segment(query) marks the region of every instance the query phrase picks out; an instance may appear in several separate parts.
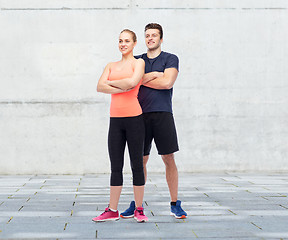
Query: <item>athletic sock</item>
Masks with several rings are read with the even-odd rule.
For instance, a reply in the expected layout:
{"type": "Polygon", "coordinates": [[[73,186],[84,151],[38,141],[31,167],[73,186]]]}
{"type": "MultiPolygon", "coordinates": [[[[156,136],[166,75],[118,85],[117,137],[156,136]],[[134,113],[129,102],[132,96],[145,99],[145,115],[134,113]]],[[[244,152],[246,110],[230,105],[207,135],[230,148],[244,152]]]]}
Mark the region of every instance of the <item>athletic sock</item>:
{"type": "Polygon", "coordinates": [[[118,211],[110,208],[108,209],[111,210],[112,212],[116,212],[118,211]]]}
{"type": "Polygon", "coordinates": [[[170,205],[172,206],[176,206],[176,202],[171,202],[170,205]]]}

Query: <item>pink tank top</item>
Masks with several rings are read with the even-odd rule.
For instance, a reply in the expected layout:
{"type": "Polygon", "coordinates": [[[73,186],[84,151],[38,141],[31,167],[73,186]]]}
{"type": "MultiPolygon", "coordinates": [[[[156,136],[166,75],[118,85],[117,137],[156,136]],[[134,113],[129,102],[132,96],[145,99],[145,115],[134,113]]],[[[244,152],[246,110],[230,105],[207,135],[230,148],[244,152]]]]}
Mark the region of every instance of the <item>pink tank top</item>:
{"type": "MultiPolygon", "coordinates": [[[[115,94],[111,94],[110,117],[130,117],[137,116],[142,114],[142,110],[138,100],[138,94],[139,90],[142,80],[141,80],[136,87],[132,90],[128,92],[121,93],[115,94]]],[[[108,78],[108,80],[112,81],[116,80],[116,81],[121,79],[128,78],[132,77],[134,70],[134,69],[132,65],[127,65],[122,69],[117,69],[116,64],[112,64],[108,78]]]]}

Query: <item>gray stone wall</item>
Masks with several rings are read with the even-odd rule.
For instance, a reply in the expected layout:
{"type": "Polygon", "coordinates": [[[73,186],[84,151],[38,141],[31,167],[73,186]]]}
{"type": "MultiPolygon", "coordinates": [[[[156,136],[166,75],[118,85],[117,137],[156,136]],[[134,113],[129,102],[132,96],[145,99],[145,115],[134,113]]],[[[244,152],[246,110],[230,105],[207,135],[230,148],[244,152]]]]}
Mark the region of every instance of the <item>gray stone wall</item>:
{"type": "MultiPolygon", "coordinates": [[[[135,31],[138,36],[138,44],[134,53],[139,54],[145,51],[143,28],[148,22],[158,22],[164,27],[164,37],[163,50],[177,54],[180,59],[180,72],[174,87],[174,114],[179,135],[180,151],[175,155],[179,170],[187,172],[202,171],[288,171],[288,69],[288,2],[284,0],[225,0],[144,1],[136,0],[96,0],[52,0],[48,1],[28,0],[0,0],[0,161],[0,174],[75,174],[109,172],[109,160],[107,150],[107,136],[110,96],[96,92],[96,84],[107,62],[119,60],[121,56],[117,48],[118,35],[122,29],[129,28],[135,31]]],[[[154,172],[164,171],[164,166],[154,148],[149,161],[148,171],[154,172]]],[[[129,160],[126,153],[125,171],[129,171],[129,160]]]]}

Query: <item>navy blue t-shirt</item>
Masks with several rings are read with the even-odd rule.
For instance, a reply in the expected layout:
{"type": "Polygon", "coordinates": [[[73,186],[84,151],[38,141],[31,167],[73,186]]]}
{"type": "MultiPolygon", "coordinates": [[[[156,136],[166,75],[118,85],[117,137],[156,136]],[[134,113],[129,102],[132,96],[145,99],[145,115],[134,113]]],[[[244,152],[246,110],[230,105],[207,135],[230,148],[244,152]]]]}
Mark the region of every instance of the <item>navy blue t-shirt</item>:
{"type": "MultiPolygon", "coordinates": [[[[138,99],[140,104],[142,108],[143,113],[152,112],[172,112],[172,100],[173,88],[160,90],[151,88],[141,85],[138,95],[138,99]]],[[[158,57],[152,59],[148,58],[146,53],[135,57],[138,58],[142,58],[145,62],[145,73],[149,73],[155,71],[160,72],[164,72],[165,69],[170,68],[175,68],[179,71],[179,60],[177,56],[173,54],[162,51],[158,57]]]]}

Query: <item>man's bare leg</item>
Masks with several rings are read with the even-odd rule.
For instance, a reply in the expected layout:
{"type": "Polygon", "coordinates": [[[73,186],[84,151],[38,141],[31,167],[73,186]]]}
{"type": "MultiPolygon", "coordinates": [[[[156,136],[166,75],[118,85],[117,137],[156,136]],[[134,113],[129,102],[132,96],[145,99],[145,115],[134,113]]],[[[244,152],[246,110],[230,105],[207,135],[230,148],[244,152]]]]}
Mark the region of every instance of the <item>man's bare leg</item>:
{"type": "Polygon", "coordinates": [[[150,155],[145,155],[147,156],[143,156],[143,164],[145,179],[145,183],[147,179],[147,167],[146,166],[148,162],[149,156],[150,155]]]}
{"type": "Polygon", "coordinates": [[[173,152],[172,154],[165,155],[161,155],[166,168],[166,179],[168,186],[170,194],[171,200],[171,202],[176,202],[178,198],[178,172],[177,167],[175,163],[174,156],[173,152]]]}

